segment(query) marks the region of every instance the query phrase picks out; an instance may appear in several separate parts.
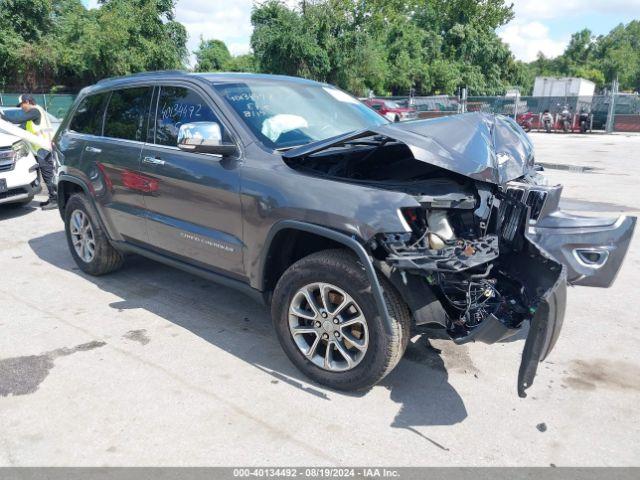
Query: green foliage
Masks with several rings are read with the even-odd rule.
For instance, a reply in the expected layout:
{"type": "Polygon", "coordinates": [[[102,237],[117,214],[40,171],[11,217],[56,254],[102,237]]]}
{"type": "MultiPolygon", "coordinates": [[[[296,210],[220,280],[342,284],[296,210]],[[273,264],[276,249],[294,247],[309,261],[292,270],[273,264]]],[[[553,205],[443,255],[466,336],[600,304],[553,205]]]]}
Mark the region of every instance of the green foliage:
{"type": "Polygon", "coordinates": [[[454,93],[459,86],[466,85],[476,94],[501,94],[519,71],[507,46],[502,43],[494,30],[512,18],[512,8],[502,0],[372,0],[365,2],[358,0],[330,0],[302,1],[295,9],[280,0],[269,0],[254,7],[252,18],[254,31],[251,42],[259,70],[271,73],[284,73],[334,83],[351,92],[364,95],[371,89],[378,93],[406,94],[412,87],[420,94],[436,93],[454,93]]]}
{"type": "Polygon", "coordinates": [[[256,72],[256,66],[255,59],[253,54],[245,54],[232,57],[231,60],[227,66],[226,70],[232,72],[248,72],[246,73],[256,72]]]}
{"type": "Polygon", "coordinates": [[[175,0],[103,0],[99,9],[87,10],[80,0],[0,0],[0,84],[31,90],[42,89],[58,84],[74,87],[84,86],[104,77],[127,74],[149,70],[183,68],[187,56],[186,44],[187,34],[184,26],[174,20],[175,0]]]}
{"type": "Polygon", "coordinates": [[[205,40],[201,38],[200,44],[198,50],[194,52],[197,62],[195,70],[199,72],[222,71],[228,70],[232,57],[225,43],[220,40],[205,40]]]}
{"type": "MultiPolygon", "coordinates": [[[[367,95],[371,90],[378,94],[407,94],[412,88],[418,94],[452,94],[465,85],[473,95],[502,95],[510,86],[518,86],[524,94],[530,93],[535,76],[575,76],[590,79],[602,88],[618,77],[622,90],[640,90],[640,20],[617,26],[607,35],[595,37],[587,28],[575,33],[562,56],[551,59],[541,54],[529,65],[516,60],[495,31],[513,18],[512,4],[506,0],[305,0],[292,7],[290,1],[267,0],[254,5],[251,19],[254,29],[251,41],[253,53],[233,57],[222,40],[202,40],[195,54],[197,71],[217,71],[262,72],[300,76],[335,84],[355,94],[367,95]]],[[[177,0],[102,0],[100,9],[88,10],[80,0],[0,0],[0,86],[31,90],[52,88],[78,88],[108,76],[123,75],[141,71],[184,68],[187,57],[185,27],[174,19],[177,0]]]]}

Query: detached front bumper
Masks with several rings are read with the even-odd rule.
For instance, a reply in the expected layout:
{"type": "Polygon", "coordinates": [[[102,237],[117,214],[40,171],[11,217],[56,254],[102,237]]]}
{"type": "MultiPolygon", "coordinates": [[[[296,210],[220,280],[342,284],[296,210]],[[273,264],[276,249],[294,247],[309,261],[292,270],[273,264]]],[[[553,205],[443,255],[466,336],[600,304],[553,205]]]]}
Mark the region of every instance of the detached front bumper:
{"type": "Polygon", "coordinates": [[[622,216],[616,219],[583,217],[572,215],[558,210],[552,214],[539,220],[537,224],[528,228],[527,238],[567,267],[567,281],[571,284],[606,288],[612,285],[627,253],[636,223],[637,218],[622,216]]]}
{"type": "Polygon", "coordinates": [[[530,323],[530,327],[523,352],[518,377],[517,390],[520,397],[526,397],[525,390],[531,386],[536,375],[538,364],[546,358],[553,348],[559,336],[563,323],[566,305],[566,269],[563,269],[556,283],[542,298],[534,316],[530,323]]]}

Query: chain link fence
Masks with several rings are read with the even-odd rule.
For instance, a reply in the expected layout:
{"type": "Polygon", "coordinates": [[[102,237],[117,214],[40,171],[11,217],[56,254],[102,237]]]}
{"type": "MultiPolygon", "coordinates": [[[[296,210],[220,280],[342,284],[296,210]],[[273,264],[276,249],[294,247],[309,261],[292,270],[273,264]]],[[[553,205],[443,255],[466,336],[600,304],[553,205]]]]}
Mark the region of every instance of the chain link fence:
{"type": "Polygon", "coordinates": [[[541,128],[540,116],[548,110],[556,120],[562,111],[568,108],[573,120],[572,128],[577,128],[579,114],[583,112],[589,115],[591,130],[606,130],[622,132],[640,132],[640,96],[636,94],[615,94],[578,97],[484,96],[470,96],[465,100],[455,96],[401,97],[377,97],[392,100],[402,106],[411,106],[417,110],[419,118],[431,118],[466,112],[478,111],[506,115],[516,118],[519,122],[530,118],[534,129],[541,128]]]}
{"type": "MultiPolygon", "coordinates": [[[[71,107],[75,99],[76,95],[70,94],[32,94],[36,102],[46,110],[50,114],[59,119],[63,119],[66,114],[71,107]]],[[[17,105],[20,94],[16,93],[0,93],[0,106],[5,107],[14,107],[17,105]]]]}

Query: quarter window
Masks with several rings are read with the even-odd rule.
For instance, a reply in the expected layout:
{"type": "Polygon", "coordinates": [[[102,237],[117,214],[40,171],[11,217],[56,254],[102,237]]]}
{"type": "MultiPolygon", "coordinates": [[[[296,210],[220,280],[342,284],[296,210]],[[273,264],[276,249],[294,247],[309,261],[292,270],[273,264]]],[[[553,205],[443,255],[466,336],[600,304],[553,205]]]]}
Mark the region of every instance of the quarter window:
{"type": "Polygon", "coordinates": [[[104,109],[108,94],[106,93],[102,93],[87,96],[83,99],[75,113],[69,127],[70,130],[79,133],[99,136],[102,135],[102,128],[104,109]]]}
{"type": "Polygon", "coordinates": [[[146,140],[146,129],[152,90],[150,86],[113,91],[108,104],[104,129],[104,136],[129,140],[142,141],[146,140]]]}
{"type": "Polygon", "coordinates": [[[177,146],[177,138],[180,126],[185,123],[206,122],[218,122],[222,130],[223,139],[228,140],[227,133],[216,115],[200,95],[185,87],[161,87],[155,123],[155,143],[159,145],[177,146]]]}

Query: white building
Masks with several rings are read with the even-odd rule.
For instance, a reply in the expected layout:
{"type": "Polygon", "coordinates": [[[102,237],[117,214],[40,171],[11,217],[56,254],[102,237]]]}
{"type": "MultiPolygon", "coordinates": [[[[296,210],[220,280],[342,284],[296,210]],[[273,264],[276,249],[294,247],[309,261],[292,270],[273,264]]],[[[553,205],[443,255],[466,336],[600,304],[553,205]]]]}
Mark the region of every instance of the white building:
{"type": "Polygon", "coordinates": [[[533,90],[533,97],[552,97],[593,96],[595,89],[595,83],[591,81],[582,78],[568,77],[559,78],[555,77],[536,77],[533,90]]]}

